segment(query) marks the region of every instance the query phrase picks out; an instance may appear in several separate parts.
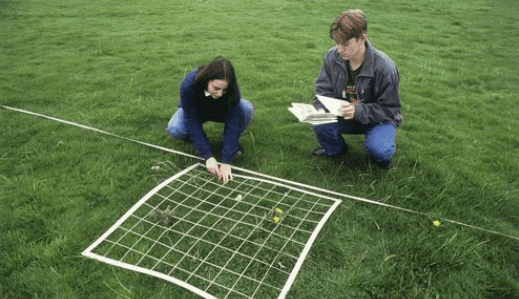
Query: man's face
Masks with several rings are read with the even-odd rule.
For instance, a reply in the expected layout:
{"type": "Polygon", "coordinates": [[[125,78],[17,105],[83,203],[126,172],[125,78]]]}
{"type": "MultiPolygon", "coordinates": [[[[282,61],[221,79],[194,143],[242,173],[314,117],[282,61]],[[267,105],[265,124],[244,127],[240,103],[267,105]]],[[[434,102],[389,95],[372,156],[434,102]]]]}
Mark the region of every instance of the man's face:
{"type": "Polygon", "coordinates": [[[226,93],[228,85],[228,81],[217,79],[215,79],[208,82],[208,91],[214,99],[217,99],[221,97],[226,93]]]}
{"type": "Polygon", "coordinates": [[[364,50],[365,42],[364,38],[350,38],[350,39],[344,42],[340,41],[336,41],[337,43],[337,49],[341,57],[345,60],[349,60],[361,57],[364,55],[364,50]]]}

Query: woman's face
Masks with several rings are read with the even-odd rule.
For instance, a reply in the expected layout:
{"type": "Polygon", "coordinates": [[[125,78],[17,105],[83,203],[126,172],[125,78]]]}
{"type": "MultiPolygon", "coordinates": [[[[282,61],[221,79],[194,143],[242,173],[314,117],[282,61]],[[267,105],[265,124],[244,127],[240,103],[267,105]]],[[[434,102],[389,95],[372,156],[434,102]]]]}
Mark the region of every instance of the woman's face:
{"type": "Polygon", "coordinates": [[[217,99],[221,97],[226,93],[228,85],[228,81],[218,79],[214,79],[214,80],[209,81],[208,86],[208,90],[207,90],[214,99],[217,99]]]}

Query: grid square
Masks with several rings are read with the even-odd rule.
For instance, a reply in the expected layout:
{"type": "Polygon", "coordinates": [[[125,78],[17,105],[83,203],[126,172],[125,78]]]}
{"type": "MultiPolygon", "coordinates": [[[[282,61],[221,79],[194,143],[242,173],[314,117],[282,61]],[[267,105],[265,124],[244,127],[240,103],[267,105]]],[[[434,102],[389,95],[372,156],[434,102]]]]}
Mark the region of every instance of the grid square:
{"type": "Polygon", "coordinates": [[[233,273],[241,275],[247,268],[251,258],[237,254],[230,260],[225,269],[233,273]]]}
{"type": "Polygon", "coordinates": [[[266,272],[263,278],[263,284],[269,285],[278,288],[282,288],[284,284],[284,283],[288,278],[288,274],[284,273],[280,271],[275,271],[271,268],[270,271],[266,272]]]}
{"type": "Polygon", "coordinates": [[[222,231],[216,228],[208,228],[207,230],[207,234],[206,234],[204,239],[209,243],[214,244],[218,244],[223,240],[225,236],[225,232],[222,231]]]}
{"type": "Polygon", "coordinates": [[[206,227],[198,225],[194,225],[190,231],[188,233],[189,236],[196,238],[201,238],[208,233],[208,229],[206,227]]]}
{"type": "Polygon", "coordinates": [[[223,185],[207,172],[201,164],[195,164],[161,183],[140,200],[104,234],[84,251],[83,255],[117,266],[159,277],[188,289],[205,298],[284,298],[297,274],[317,234],[340,202],[326,194],[318,194],[304,189],[304,185],[291,186],[284,181],[273,178],[267,180],[255,172],[256,178],[233,172],[233,181],[223,185]],[[283,215],[275,214],[275,209],[282,209],[283,215]]]}
{"type": "Polygon", "coordinates": [[[239,238],[235,237],[236,236],[227,235],[222,241],[219,246],[223,246],[225,248],[234,252],[235,251],[240,247],[243,242],[244,241],[239,238]]]}
{"type": "Polygon", "coordinates": [[[125,263],[131,264],[135,264],[144,257],[144,255],[143,253],[132,250],[127,250],[123,256],[122,260],[121,261],[125,263]]]}
{"type": "MultiPolygon", "coordinates": [[[[170,271],[171,270],[176,267],[175,266],[182,258],[185,254],[184,253],[171,248],[169,248],[168,252],[164,255],[161,261],[162,264],[165,264],[170,266],[171,267],[170,271]]],[[[166,273],[170,273],[168,272],[163,272],[166,273]]]]}
{"type": "Polygon", "coordinates": [[[141,267],[148,268],[152,268],[159,263],[159,260],[156,259],[145,255],[134,265],[141,267]]]}
{"type": "Polygon", "coordinates": [[[146,254],[151,257],[156,259],[159,260],[163,259],[165,255],[169,252],[170,247],[157,243],[155,243],[146,254]]]}
{"type": "Polygon", "coordinates": [[[264,276],[266,275],[269,270],[269,265],[266,264],[258,261],[251,260],[242,274],[245,276],[258,281],[261,281],[264,276]]]}
{"type": "Polygon", "coordinates": [[[239,222],[238,221],[235,227],[234,225],[234,227],[230,233],[235,236],[242,239],[246,239],[249,234],[250,234],[251,227],[252,226],[245,223],[239,222]]]}
{"type": "Polygon", "coordinates": [[[193,244],[193,245],[187,253],[188,254],[195,257],[196,258],[202,260],[210,254],[214,247],[215,246],[201,240],[193,244]]]}
{"type": "Polygon", "coordinates": [[[218,273],[220,273],[221,268],[210,264],[208,263],[202,263],[198,269],[197,268],[196,274],[197,274],[202,277],[209,281],[214,281],[217,277],[218,273]]]}
{"type": "Polygon", "coordinates": [[[193,273],[193,271],[199,267],[201,262],[200,261],[199,259],[189,256],[185,255],[177,264],[178,269],[182,269],[189,273],[193,273]]]}
{"type": "Polygon", "coordinates": [[[270,267],[275,268],[283,272],[287,273],[288,272],[284,269],[287,269],[287,265],[286,267],[282,262],[280,265],[281,256],[283,256],[284,258],[281,260],[285,261],[285,257],[288,258],[292,258],[291,257],[283,255],[282,255],[281,251],[264,248],[260,251],[260,254],[256,257],[258,262],[262,263],[266,265],[270,265],[270,267]]]}
{"type": "Polygon", "coordinates": [[[222,247],[214,247],[213,250],[206,259],[206,262],[208,262],[212,264],[220,267],[224,267],[227,262],[232,256],[232,252],[222,247]]]}
{"type": "Polygon", "coordinates": [[[249,242],[245,242],[241,247],[238,252],[246,256],[252,257],[257,255],[257,254],[262,247],[259,245],[254,244],[249,242]]]}
{"type": "Polygon", "coordinates": [[[189,249],[196,243],[196,239],[193,238],[188,236],[184,236],[183,238],[179,239],[173,248],[178,251],[181,252],[188,252],[189,249]]]}
{"type": "Polygon", "coordinates": [[[225,218],[231,219],[236,221],[240,221],[244,216],[244,213],[242,212],[237,211],[234,209],[230,211],[225,215],[227,217],[225,218]]]}
{"type": "Polygon", "coordinates": [[[232,289],[237,291],[244,295],[245,295],[249,298],[253,295],[254,291],[260,284],[260,282],[251,279],[246,277],[239,277],[241,278],[235,280],[233,286],[232,284],[232,289]]]}
{"type": "Polygon", "coordinates": [[[177,232],[169,230],[165,228],[161,228],[164,229],[163,232],[157,240],[159,242],[164,245],[168,247],[172,247],[173,246],[183,238],[183,235],[177,232]]]}

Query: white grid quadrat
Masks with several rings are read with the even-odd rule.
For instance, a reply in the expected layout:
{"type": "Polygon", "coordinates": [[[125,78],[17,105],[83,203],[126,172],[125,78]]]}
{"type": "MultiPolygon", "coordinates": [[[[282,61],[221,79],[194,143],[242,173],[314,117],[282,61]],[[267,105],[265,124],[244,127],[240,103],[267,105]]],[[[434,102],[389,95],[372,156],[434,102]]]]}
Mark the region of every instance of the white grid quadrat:
{"type": "Polygon", "coordinates": [[[231,183],[223,184],[207,172],[202,164],[196,163],[161,183],[142,198],[105,233],[82,253],[86,256],[113,265],[161,278],[181,286],[205,298],[285,298],[302,264],[321,228],[341,201],[337,199],[305,190],[303,185],[291,186],[287,180],[281,183],[241,174],[235,171],[231,183]],[[273,221],[277,209],[283,211],[283,218],[273,221]]]}

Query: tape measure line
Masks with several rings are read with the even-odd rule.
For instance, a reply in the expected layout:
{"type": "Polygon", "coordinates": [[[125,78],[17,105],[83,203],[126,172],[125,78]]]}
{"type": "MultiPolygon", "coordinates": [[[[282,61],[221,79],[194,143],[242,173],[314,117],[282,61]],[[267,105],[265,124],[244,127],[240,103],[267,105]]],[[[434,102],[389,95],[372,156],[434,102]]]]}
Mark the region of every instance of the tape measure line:
{"type": "MultiPolygon", "coordinates": [[[[121,136],[105,131],[92,127],[61,119],[44,115],[37,113],[17,108],[1,105],[0,107],[9,110],[35,116],[67,124],[114,137],[143,145],[148,147],[175,154],[195,159],[204,161],[204,159],[200,157],[160,146],[121,136]]],[[[259,173],[254,172],[255,174],[263,177],[269,179],[298,186],[303,186],[318,191],[345,198],[382,206],[407,212],[427,217],[431,217],[432,216],[425,213],[404,208],[379,202],[358,197],[331,191],[316,187],[298,183],[259,173]]],[[[519,241],[519,237],[509,235],[495,231],[467,224],[452,220],[441,218],[442,221],[458,225],[467,227],[489,233],[513,239],[519,241]]],[[[232,166],[232,168],[245,172],[253,173],[253,172],[239,167],[232,166]]]]}
{"type": "Polygon", "coordinates": [[[27,114],[40,117],[47,119],[56,121],[73,126],[107,135],[136,143],[150,147],[164,151],[196,159],[200,160],[204,160],[203,158],[167,148],[144,142],[124,137],[105,131],[92,127],[61,119],[40,114],[25,110],[1,105],[0,106],[5,109],[27,114]]]}

